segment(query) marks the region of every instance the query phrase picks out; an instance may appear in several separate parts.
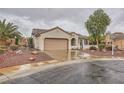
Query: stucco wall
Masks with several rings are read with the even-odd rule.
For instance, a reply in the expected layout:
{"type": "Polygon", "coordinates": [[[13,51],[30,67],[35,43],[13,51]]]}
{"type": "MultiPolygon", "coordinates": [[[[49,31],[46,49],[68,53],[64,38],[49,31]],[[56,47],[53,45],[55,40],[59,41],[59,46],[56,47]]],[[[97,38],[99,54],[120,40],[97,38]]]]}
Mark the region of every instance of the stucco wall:
{"type": "Polygon", "coordinates": [[[80,40],[78,35],[77,34],[73,34],[71,37],[71,35],[67,33],[62,31],[63,30],[56,28],[58,29],[53,29],[53,30],[42,34],[38,37],[33,37],[34,43],[35,48],[37,49],[44,50],[44,42],[45,38],[61,38],[68,39],[68,49],[80,49],[81,45],[80,47],[80,40]],[[76,39],[76,45],[75,46],[71,46],[71,39],[74,38],[76,39]]]}
{"type": "Polygon", "coordinates": [[[72,35],[71,39],[75,38],[76,40],[76,45],[75,46],[71,46],[71,49],[80,49],[80,43],[79,36],[76,34],[72,34],[72,35]]]}
{"type": "Polygon", "coordinates": [[[68,34],[64,32],[59,29],[55,29],[46,33],[40,35],[44,38],[48,37],[46,38],[70,38],[72,37],[68,34]]]}
{"type": "Polygon", "coordinates": [[[6,45],[6,40],[0,40],[0,45],[6,45]]]}
{"type": "Polygon", "coordinates": [[[70,47],[71,43],[70,45],[71,36],[65,32],[64,32],[59,29],[54,29],[54,30],[41,34],[41,36],[36,38],[34,36],[33,40],[34,39],[35,48],[37,49],[44,50],[44,39],[47,38],[61,38],[68,39],[68,49],[71,49],[71,45],[70,47]]]}
{"type": "Polygon", "coordinates": [[[118,40],[115,40],[114,44],[116,47],[117,45],[119,49],[124,49],[124,40],[122,39],[118,40]]]}

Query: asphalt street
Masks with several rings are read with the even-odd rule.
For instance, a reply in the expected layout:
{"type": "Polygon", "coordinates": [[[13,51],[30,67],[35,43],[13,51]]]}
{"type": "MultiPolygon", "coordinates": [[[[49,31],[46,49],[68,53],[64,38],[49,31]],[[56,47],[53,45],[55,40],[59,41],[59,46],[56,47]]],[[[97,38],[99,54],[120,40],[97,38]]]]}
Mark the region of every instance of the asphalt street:
{"type": "Polygon", "coordinates": [[[107,61],[98,61],[82,63],[76,63],[68,65],[53,67],[55,68],[50,68],[46,70],[38,72],[34,74],[27,76],[15,79],[9,80],[2,83],[9,84],[124,84],[124,61],[122,60],[112,60],[114,61],[107,60],[109,61],[105,60],[107,61]]]}

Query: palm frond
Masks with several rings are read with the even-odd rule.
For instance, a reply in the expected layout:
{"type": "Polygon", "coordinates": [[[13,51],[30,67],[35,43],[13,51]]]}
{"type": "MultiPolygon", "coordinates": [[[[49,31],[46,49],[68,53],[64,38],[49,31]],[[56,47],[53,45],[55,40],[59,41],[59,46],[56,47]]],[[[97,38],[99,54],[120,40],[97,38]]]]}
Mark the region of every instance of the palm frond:
{"type": "Polygon", "coordinates": [[[20,37],[23,35],[18,31],[18,26],[13,24],[14,23],[6,22],[6,20],[5,18],[2,22],[0,19],[0,39],[3,39],[14,38],[15,36],[20,37]]]}

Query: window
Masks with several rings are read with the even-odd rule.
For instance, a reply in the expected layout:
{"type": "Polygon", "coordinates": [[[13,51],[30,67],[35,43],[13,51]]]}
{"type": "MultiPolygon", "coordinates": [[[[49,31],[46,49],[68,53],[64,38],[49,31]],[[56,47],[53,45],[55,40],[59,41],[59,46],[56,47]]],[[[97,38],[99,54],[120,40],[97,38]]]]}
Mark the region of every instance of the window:
{"type": "Polygon", "coordinates": [[[80,40],[80,45],[83,46],[83,42],[84,41],[80,40]]]}
{"type": "Polygon", "coordinates": [[[74,46],[76,45],[76,40],[77,39],[73,38],[71,40],[71,45],[74,46]]]}
{"type": "Polygon", "coordinates": [[[86,39],[84,39],[84,44],[87,45],[88,45],[88,40],[86,39]]]}

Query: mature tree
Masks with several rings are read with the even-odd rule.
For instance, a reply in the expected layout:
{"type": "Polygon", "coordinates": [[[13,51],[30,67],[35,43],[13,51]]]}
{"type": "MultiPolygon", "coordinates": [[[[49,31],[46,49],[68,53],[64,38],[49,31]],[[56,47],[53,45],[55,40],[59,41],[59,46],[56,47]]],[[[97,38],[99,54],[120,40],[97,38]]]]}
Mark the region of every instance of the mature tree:
{"type": "Polygon", "coordinates": [[[99,9],[97,10],[93,13],[93,14],[89,16],[89,18],[85,23],[85,25],[89,34],[90,41],[92,42],[96,42],[96,43],[99,47],[99,43],[104,39],[106,30],[108,25],[110,24],[111,20],[109,16],[103,11],[105,10],[99,9]]]}
{"type": "Polygon", "coordinates": [[[12,23],[8,22],[7,23],[5,18],[4,20],[1,21],[0,19],[0,40],[6,40],[10,38],[12,38],[19,37],[17,38],[21,37],[22,34],[18,31],[17,32],[18,28],[18,27],[12,23]]]}

